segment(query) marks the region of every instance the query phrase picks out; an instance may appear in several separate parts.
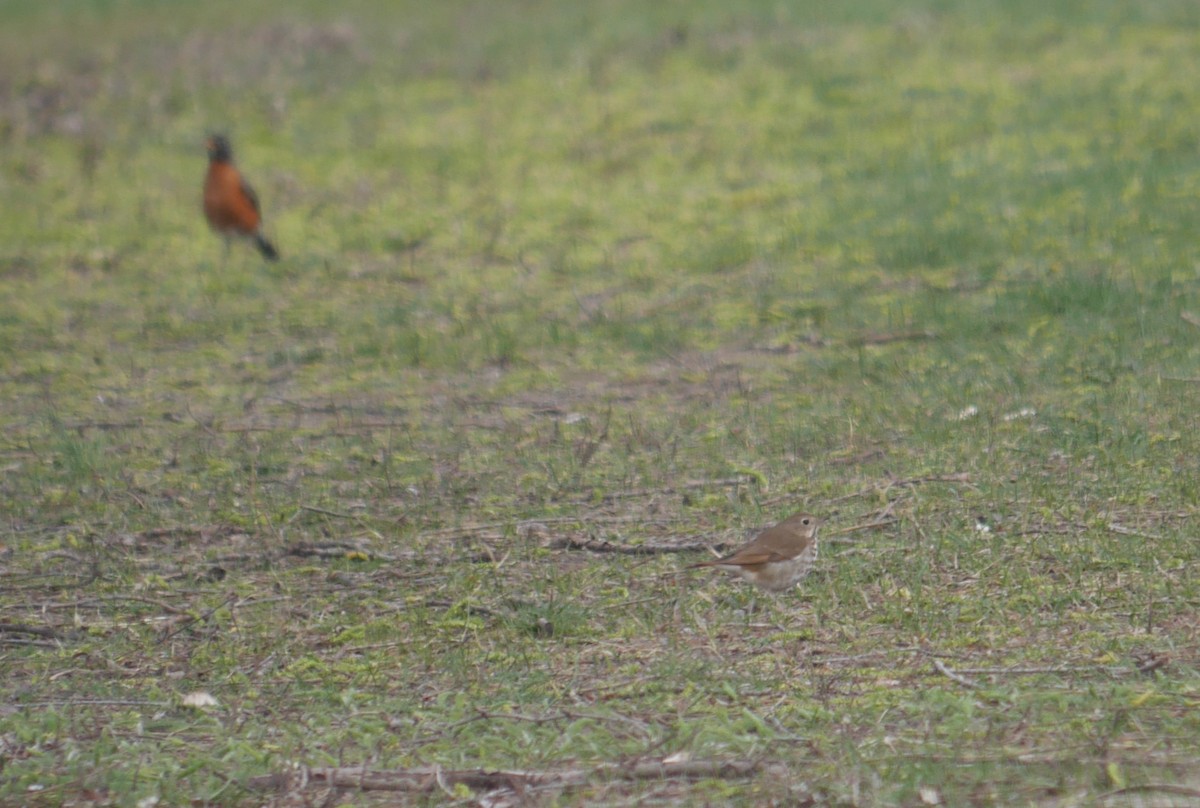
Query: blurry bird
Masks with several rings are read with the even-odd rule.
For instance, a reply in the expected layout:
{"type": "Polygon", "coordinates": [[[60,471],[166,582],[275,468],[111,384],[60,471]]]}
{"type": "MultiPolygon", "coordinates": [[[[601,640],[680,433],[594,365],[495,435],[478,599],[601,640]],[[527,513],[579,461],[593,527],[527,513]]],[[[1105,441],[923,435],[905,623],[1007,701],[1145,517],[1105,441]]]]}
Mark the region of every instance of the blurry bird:
{"type": "Polygon", "coordinates": [[[735,573],[762,589],[770,591],[783,591],[793,586],[808,574],[818,555],[817,531],[823,520],[806,513],[798,513],[765,530],[729,556],[691,565],[691,567],[715,567],[735,573]]]}
{"type": "Polygon", "coordinates": [[[209,160],[209,165],[204,185],[203,204],[205,215],[211,228],[225,238],[227,254],[231,239],[236,236],[249,237],[266,260],[277,260],[280,256],[273,244],[261,233],[261,214],[257,195],[233,164],[231,145],[226,137],[218,134],[210,136],[206,143],[209,160]]]}

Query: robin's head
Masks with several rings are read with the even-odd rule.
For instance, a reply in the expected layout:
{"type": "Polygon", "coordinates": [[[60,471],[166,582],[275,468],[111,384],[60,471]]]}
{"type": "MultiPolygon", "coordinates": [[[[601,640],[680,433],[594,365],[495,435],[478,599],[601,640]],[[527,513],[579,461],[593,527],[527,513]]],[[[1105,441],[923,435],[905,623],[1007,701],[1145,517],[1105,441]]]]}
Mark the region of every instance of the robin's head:
{"type": "Polygon", "coordinates": [[[208,156],[211,161],[226,162],[232,160],[232,151],[230,143],[226,136],[219,134],[213,134],[208,137],[206,141],[206,145],[208,156]]]}

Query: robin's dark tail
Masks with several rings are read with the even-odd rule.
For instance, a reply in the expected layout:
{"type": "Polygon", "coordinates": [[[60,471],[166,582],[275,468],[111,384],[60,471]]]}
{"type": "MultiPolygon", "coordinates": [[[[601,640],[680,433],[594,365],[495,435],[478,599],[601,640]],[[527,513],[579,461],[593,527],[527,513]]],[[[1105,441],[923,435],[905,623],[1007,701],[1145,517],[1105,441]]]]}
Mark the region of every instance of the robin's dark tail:
{"type": "Polygon", "coordinates": [[[279,254],[275,246],[260,233],[256,233],[254,237],[256,247],[265,258],[272,261],[279,259],[279,254]]]}

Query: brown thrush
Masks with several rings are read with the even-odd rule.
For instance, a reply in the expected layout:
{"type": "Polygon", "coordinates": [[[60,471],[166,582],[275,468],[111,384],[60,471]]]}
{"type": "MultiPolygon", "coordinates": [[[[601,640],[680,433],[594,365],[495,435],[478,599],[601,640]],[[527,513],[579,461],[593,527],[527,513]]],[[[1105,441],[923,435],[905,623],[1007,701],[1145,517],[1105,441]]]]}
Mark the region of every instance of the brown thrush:
{"type": "Polygon", "coordinates": [[[704,567],[717,567],[737,574],[764,590],[783,591],[791,587],[807,575],[816,560],[818,547],[817,532],[822,520],[807,513],[798,513],[761,532],[753,539],[730,555],[719,559],[693,564],[691,568],[704,567]]]}

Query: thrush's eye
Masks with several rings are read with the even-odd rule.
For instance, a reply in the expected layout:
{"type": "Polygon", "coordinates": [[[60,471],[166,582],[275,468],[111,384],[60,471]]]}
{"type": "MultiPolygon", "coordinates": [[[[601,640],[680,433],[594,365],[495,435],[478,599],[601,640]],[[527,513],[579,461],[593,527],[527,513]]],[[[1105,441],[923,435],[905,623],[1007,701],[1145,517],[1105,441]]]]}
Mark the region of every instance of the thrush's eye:
{"type": "Polygon", "coordinates": [[[806,525],[810,524],[810,520],[806,518],[807,519],[803,519],[802,522],[805,526],[806,525]]]}

